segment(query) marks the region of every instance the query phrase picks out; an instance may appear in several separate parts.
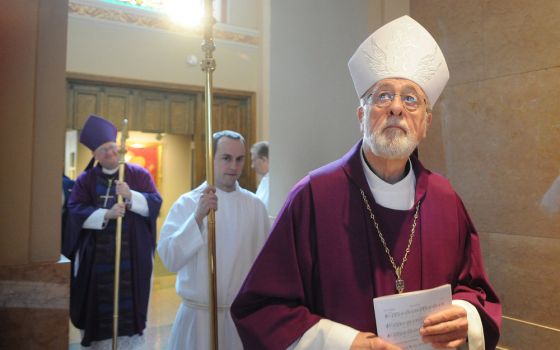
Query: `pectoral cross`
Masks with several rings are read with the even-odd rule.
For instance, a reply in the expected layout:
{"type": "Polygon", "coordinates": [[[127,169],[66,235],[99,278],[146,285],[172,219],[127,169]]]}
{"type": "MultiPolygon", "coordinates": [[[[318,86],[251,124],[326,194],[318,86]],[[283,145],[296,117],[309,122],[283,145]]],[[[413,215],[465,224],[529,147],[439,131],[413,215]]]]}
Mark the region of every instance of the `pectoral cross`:
{"type": "Polygon", "coordinates": [[[405,286],[404,281],[401,277],[401,271],[402,273],[401,267],[400,267],[395,270],[397,278],[395,282],[396,286],[396,289],[399,294],[403,293],[405,286]]]}
{"type": "Polygon", "coordinates": [[[111,177],[109,180],[108,178],[108,185],[106,193],[106,195],[103,195],[99,197],[104,198],[104,201],[103,208],[106,208],[108,199],[112,198],[115,196],[109,195],[111,188],[113,180],[111,177]]]}

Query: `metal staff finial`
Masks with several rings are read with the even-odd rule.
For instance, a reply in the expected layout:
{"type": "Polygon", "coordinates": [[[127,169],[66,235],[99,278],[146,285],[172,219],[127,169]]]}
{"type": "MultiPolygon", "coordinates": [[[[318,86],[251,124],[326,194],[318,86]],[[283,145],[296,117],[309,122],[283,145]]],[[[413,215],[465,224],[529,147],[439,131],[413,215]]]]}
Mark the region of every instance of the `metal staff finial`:
{"type": "MultiPolygon", "coordinates": [[[[213,136],[212,125],[212,74],[215,69],[215,61],[213,57],[213,52],[215,48],[213,37],[213,26],[215,22],[213,15],[213,9],[212,0],[205,0],[204,35],[204,39],[201,47],[205,53],[205,57],[201,63],[201,68],[206,74],[205,94],[206,148],[206,166],[207,182],[209,186],[214,184],[213,158],[212,140],[213,136]]],[[[218,350],[218,330],[217,307],[216,247],[215,228],[215,214],[214,210],[210,210],[207,221],[208,225],[208,259],[209,281],[209,303],[210,339],[211,349],[218,350]]]]}

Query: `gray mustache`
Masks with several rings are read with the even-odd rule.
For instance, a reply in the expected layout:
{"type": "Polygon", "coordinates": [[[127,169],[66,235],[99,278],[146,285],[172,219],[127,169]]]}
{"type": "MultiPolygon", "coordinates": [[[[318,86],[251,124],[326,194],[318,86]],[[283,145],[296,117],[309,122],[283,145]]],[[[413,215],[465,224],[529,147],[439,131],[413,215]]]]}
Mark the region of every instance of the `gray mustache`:
{"type": "Polygon", "coordinates": [[[406,124],[398,122],[399,121],[388,121],[383,125],[382,129],[386,129],[388,127],[398,127],[403,129],[404,130],[408,133],[409,132],[409,128],[406,125],[406,124]]]}

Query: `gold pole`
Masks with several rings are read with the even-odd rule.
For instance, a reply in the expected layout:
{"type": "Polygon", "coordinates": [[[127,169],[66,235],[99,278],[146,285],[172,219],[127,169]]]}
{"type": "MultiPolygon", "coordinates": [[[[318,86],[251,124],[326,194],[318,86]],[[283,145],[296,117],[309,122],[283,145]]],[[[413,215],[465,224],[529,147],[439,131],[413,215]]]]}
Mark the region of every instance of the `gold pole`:
{"type": "MultiPolygon", "coordinates": [[[[119,296],[120,272],[121,248],[122,223],[123,217],[119,216],[116,223],[115,250],[114,281],[114,299],[113,322],[113,328],[112,349],[117,350],[118,324],[119,296]]],[[[128,121],[125,117],[123,121],[123,127],[121,133],[121,143],[119,151],[119,165],[118,178],[119,182],[124,181],[125,160],[126,148],[126,141],[128,134],[128,121]]],[[[121,195],[117,195],[117,203],[123,203],[123,199],[121,195]]]]}
{"type": "MultiPolygon", "coordinates": [[[[210,186],[214,184],[212,137],[212,74],[215,69],[215,61],[212,55],[215,47],[212,35],[214,22],[212,0],[205,0],[204,37],[202,45],[202,49],[205,53],[205,57],[201,63],[201,68],[206,74],[205,94],[206,148],[206,168],[207,182],[210,186]]],[[[218,332],[217,309],[216,264],[215,216],[215,212],[211,210],[208,216],[208,259],[209,281],[209,309],[210,315],[209,319],[210,325],[210,341],[211,349],[218,350],[218,332]]]]}

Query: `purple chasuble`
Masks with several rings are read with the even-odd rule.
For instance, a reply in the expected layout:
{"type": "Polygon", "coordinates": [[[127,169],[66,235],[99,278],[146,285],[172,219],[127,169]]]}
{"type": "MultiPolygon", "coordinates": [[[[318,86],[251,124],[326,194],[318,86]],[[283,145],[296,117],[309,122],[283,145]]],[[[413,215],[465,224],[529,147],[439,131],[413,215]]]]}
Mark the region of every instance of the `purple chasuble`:
{"type": "Polygon", "coordinates": [[[403,211],[384,208],[375,203],[364,174],[360,158],[361,140],[341,159],[314,171],[295,185],[275,222],[268,240],[253,266],[232,307],[232,316],[246,349],[286,349],[322,318],[347,325],[361,331],[376,332],[372,298],[395,293],[395,272],[386,254],[360,194],[360,188],[364,191],[397,266],[401,263],[407,245],[416,204],[421,201],[415,236],[402,276],[405,282],[405,291],[431,288],[447,283],[451,284],[454,299],[466,300],[477,308],[483,323],[486,349],[494,349],[498,341],[501,318],[501,305],[484,271],[478,236],[460,199],[446,179],[425,169],[415,157],[411,157],[416,180],[415,208],[403,211]]]}
{"type": "MultiPolygon", "coordinates": [[[[72,323],[78,328],[84,330],[82,345],[87,346],[93,341],[112,338],[112,327],[107,315],[112,315],[113,305],[112,296],[114,268],[115,226],[116,220],[111,220],[103,230],[82,229],[83,223],[93,212],[100,208],[110,209],[116,200],[113,180],[108,199],[105,203],[108,180],[117,178],[117,174],[109,175],[103,173],[101,167],[97,166],[81,174],[76,181],[68,203],[68,214],[62,253],[72,261],[70,313],[72,323]],[[76,261],[79,261],[77,275],[74,272],[76,261]]],[[[125,164],[125,181],[131,189],[140,193],[146,198],[149,210],[149,218],[127,210],[123,220],[121,267],[121,289],[119,297],[119,335],[141,334],[146,324],[152,267],[156,236],[156,221],[162,201],[149,173],[145,169],[133,164],[125,164]]]]}

